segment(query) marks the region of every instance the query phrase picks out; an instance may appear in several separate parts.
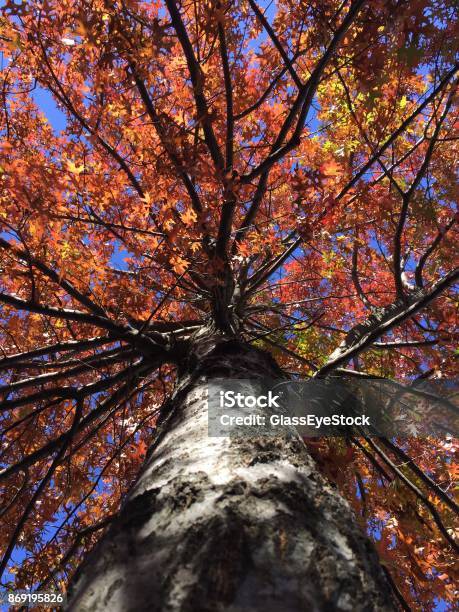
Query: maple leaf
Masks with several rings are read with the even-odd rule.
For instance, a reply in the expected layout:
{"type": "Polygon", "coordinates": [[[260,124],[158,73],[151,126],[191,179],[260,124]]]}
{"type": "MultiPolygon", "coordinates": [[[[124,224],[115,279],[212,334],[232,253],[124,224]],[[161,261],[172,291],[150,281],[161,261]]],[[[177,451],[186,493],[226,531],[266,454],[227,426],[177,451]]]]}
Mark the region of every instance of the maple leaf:
{"type": "Polygon", "coordinates": [[[197,220],[197,215],[194,210],[190,208],[180,215],[182,221],[186,226],[190,226],[194,224],[197,220]]]}
{"type": "Polygon", "coordinates": [[[171,262],[173,270],[179,275],[183,274],[186,270],[188,266],[188,261],[180,256],[176,255],[171,258],[171,262]]]}
{"type": "Polygon", "coordinates": [[[341,167],[336,161],[332,160],[326,162],[320,166],[321,173],[327,178],[334,177],[338,176],[342,171],[341,167]]]}
{"type": "Polygon", "coordinates": [[[242,242],[238,244],[238,251],[242,257],[248,257],[250,254],[251,248],[250,250],[250,245],[245,242],[242,242]]]}
{"type": "Polygon", "coordinates": [[[75,165],[77,164],[71,160],[67,160],[67,167],[69,171],[73,174],[80,175],[83,171],[84,173],[85,168],[84,164],[79,165],[75,165]]]}
{"type": "Polygon", "coordinates": [[[136,445],[132,447],[131,452],[131,456],[134,460],[139,461],[143,460],[146,454],[148,448],[144,440],[140,440],[136,445]]]}

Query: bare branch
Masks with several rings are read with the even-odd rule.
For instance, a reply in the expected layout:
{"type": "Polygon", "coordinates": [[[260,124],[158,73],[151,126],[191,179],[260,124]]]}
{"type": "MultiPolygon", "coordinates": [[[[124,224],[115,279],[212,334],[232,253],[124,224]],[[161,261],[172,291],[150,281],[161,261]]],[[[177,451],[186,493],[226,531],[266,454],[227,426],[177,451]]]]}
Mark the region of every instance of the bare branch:
{"type": "Polygon", "coordinates": [[[184,168],[182,163],[177,154],[173,149],[166,134],[160,117],[155,108],[152,100],[143,81],[138,74],[134,65],[131,64],[132,75],[136,83],[137,88],[155,129],[160,139],[162,145],[168,154],[186,189],[190,198],[193,208],[197,214],[202,213],[203,207],[192,181],[184,168]]]}
{"type": "Polygon", "coordinates": [[[91,360],[87,360],[74,367],[62,371],[46,373],[29,378],[16,381],[4,386],[0,386],[0,394],[4,394],[8,395],[25,388],[34,387],[64,379],[69,379],[83,372],[92,371],[96,368],[106,367],[105,366],[122,362],[132,358],[132,348],[119,350],[115,354],[106,356],[101,355],[91,360]]]}
{"type": "Polygon", "coordinates": [[[312,72],[310,77],[299,93],[273,145],[269,156],[249,173],[241,177],[241,182],[249,183],[256,177],[270,170],[272,166],[300,143],[300,137],[313,99],[323,73],[340,43],[355,20],[358,13],[364,4],[366,0],[355,0],[333,37],[328,47],[312,72]],[[283,144],[297,114],[298,118],[294,131],[288,141],[283,144]]]}
{"type": "Polygon", "coordinates": [[[396,445],[388,439],[384,437],[380,439],[386,447],[390,449],[394,454],[401,458],[424,484],[456,514],[459,516],[459,505],[442,489],[425,473],[403,449],[396,445]]]}
{"type": "Polygon", "coordinates": [[[249,173],[241,177],[241,182],[248,183],[261,174],[253,199],[252,204],[244,218],[236,235],[236,242],[240,242],[255,218],[267,187],[269,174],[273,165],[299,144],[302,131],[312,102],[323,73],[344,36],[353,23],[365,0],[356,0],[333,37],[331,42],[316,66],[306,84],[302,87],[285,120],[272,146],[268,157],[249,173]],[[299,115],[296,126],[292,135],[286,144],[283,144],[292,126],[297,115],[299,115]]]}
{"type": "Polygon", "coordinates": [[[121,339],[126,341],[138,348],[146,355],[151,354],[155,355],[159,346],[165,346],[167,343],[167,338],[156,332],[151,332],[148,336],[141,334],[127,326],[121,326],[106,318],[100,316],[88,314],[81,311],[42,305],[27,301],[5,293],[0,293],[0,301],[13,307],[20,310],[41,314],[55,318],[86,323],[110,331],[114,339],[121,339]]]}
{"type": "MultiPolygon", "coordinates": [[[[133,384],[142,376],[156,368],[150,364],[146,364],[139,361],[116,375],[108,379],[108,383],[103,387],[97,386],[97,383],[77,389],[72,389],[72,394],[67,396],[73,398],[78,397],[81,399],[94,393],[111,387],[127,378],[129,380],[122,385],[97,407],[87,414],[80,422],[78,426],[77,432],[83,431],[89,425],[102,416],[123,400],[133,384]]],[[[16,473],[34,464],[38,461],[52,454],[59,446],[66,435],[65,432],[44,445],[14,464],[0,471],[0,481],[4,480],[16,473]]]]}

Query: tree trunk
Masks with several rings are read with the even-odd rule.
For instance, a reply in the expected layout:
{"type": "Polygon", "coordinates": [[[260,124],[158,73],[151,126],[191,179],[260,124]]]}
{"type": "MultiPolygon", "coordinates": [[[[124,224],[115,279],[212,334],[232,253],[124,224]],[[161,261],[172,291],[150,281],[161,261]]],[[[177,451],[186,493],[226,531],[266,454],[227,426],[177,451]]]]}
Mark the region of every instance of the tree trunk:
{"type": "Polygon", "coordinates": [[[374,611],[395,609],[388,586],[371,543],[354,522],[350,508],[336,490],[318,472],[301,439],[284,436],[237,439],[208,437],[206,386],[208,380],[222,378],[279,378],[282,374],[270,355],[238,341],[214,338],[195,345],[173,396],[148,459],[117,520],[80,569],[71,590],[68,608],[73,611],[162,611],[198,612],[239,611],[285,612],[341,610],[374,611]]]}

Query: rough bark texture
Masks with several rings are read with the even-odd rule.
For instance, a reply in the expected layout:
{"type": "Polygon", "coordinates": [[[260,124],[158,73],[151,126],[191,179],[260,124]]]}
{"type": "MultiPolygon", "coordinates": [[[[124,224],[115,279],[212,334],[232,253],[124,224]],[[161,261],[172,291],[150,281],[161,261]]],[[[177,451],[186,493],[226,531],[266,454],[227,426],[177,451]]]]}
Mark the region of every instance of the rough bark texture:
{"type": "Polygon", "coordinates": [[[116,611],[232,611],[288,612],[345,610],[370,611],[394,610],[390,591],[371,544],[354,522],[348,505],[331,485],[323,479],[300,438],[268,437],[252,439],[209,438],[207,426],[206,381],[211,378],[239,378],[280,377],[280,372],[270,356],[240,342],[215,340],[197,342],[182,376],[152,452],[117,521],[82,567],[73,586],[68,609],[81,612],[116,611]]]}

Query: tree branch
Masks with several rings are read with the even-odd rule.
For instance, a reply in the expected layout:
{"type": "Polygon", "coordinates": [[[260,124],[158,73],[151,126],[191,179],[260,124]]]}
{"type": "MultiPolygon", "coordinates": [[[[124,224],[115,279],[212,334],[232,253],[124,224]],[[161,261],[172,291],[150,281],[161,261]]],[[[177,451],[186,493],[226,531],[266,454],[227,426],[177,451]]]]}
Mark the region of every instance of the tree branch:
{"type": "Polygon", "coordinates": [[[96,348],[105,344],[113,343],[113,339],[108,336],[102,336],[80,341],[76,340],[61,342],[37,348],[33,350],[7,356],[0,360],[0,370],[8,369],[17,363],[21,363],[30,359],[54,353],[75,351],[79,352],[87,349],[96,348]]]}
{"type": "Polygon", "coordinates": [[[347,361],[352,357],[357,355],[370,345],[378,338],[411,317],[429,304],[455,282],[459,277],[459,269],[456,269],[435,283],[429,291],[417,291],[409,298],[407,303],[396,302],[385,308],[380,315],[371,317],[365,322],[355,327],[350,331],[341,345],[332,354],[325,365],[317,372],[317,376],[323,376],[347,361]]]}
{"type": "Polygon", "coordinates": [[[257,18],[266,31],[282,58],[287,69],[291,75],[295,83],[299,90],[304,86],[296,71],[284,48],[264,14],[260,9],[254,0],[249,0],[249,3],[257,18]]]}
{"type": "Polygon", "coordinates": [[[453,68],[449,70],[430,94],[400,125],[386,140],[376,152],[360,169],[335,198],[339,201],[362,177],[388,148],[406,129],[410,124],[435,98],[447,85],[458,71],[459,64],[456,64],[453,68]]]}
{"type": "Polygon", "coordinates": [[[225,163],[212,127],[212,123],[203,89],[204,81],[204,76],[197,60],[195,56],[193,48],[175,0],[165,0],[171,19],[171,21],[183,50],[187,63],[193,87],[193,91],[198,115],[198,120],[203,126],[205,140],[215,166],[218,171],[223,172],[225,163]]]}
{"type": "Polygon", "coordinates": [[[39,270],[45,275],[67,292],[67,294],[75,298],[78,302],[86,307],[97,316],[106,317],[104,309],[95,304],[88,296],[83,294],[68,281],[55,271],[37,258],[33,256],[27,251],[21,249],[0,237],[0,247],[13,253],[18,257],[28,262],[39,270]]]}

